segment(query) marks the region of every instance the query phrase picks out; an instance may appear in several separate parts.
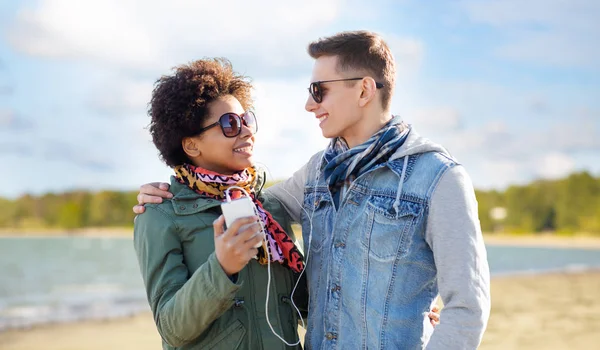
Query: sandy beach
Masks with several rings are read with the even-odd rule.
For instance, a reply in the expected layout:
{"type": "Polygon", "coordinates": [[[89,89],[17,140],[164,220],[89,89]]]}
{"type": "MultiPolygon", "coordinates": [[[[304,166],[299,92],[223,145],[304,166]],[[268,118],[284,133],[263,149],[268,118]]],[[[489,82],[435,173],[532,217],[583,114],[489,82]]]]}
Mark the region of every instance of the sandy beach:
{"type": "MultiPolygon", "coordinates": [[[[566,274],[561,273],[536,276],[500,277],[492,279],[492,291],[493,303],[490,321],[480,349],[496,350],[517,349],[546,349],[593,348],[600,343],[600,312],[600,270],[580,273],[566,274]]],[[[107,321],[89,321],[72,324],[64,324],[39,327],[28,330],[16,330],[0,333],[0,350],[76,350],[135,349],[145,350],[160,349],[160,341],[149,312],[133,317],[107,321]]]]}
{"type": "Polygon", "coordinates": [[[494,245],[517,246],[523,247],[527,246],[546,247],[574,248],[583,249],[600,249],[600,236],[582,235],[564,236],[553,234],[535,234],[521,235],[499,234],[484,234],[484,240],[487,245],[494,245]]]}
{"type": "Polygon", "coordinates": [[[0,238],[61,238],[67,236],[89,237],[108,238],[131,238],[133,234],[133,227],[92,227],[88,228],[80,228],[67,231],[58,228],[54,229],[49,228],[35,229],[0,228],[0,238]]]}
{"type": "Polygon", "coordinates": [[[561,273],[538,276],[525,276],[493,278],[492,283],[492,311],[487,330],[480,349],[496,350],[505,349],[581,349],[596,348],[600,342],[600,303],[598,299],[600,295],[600,271],[571,274],[561,273]]]}

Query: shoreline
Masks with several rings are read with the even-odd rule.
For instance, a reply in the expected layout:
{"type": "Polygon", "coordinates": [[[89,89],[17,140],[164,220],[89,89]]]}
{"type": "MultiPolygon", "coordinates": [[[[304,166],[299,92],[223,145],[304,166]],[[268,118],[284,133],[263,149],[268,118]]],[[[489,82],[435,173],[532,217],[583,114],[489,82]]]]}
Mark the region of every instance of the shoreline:
{"type": "MultiPolygon", "coordinates": [[[[542,349],[553,350],[573,348],[586,348],[600,342],[600,318],[596,316],[600,311],[597,292],[600,288],[600,270],[575,273],[553,273],[532,277],[530,276],[494,277],[491,282],[492,288],[492,312],[480,349],[487,350],[514,349],[542,349]]],[[[150,312],[144,311],[136,315],[106,320],[88,320],[70,323],[60,323],[36,326],[26,329],[13,329],[0,332],[0,348],[7,350],[32,350],[36,349],[57,350],[71,349],[90,350],[125,348],[134,350],[161,349],[161,342],[150,312]]]]}
{"type": "Polygon", "coordinates": [[[491,234],[483,234],[485,245],[498,246],[538,247],[559,248],[597,249],[600,249],[600,236],[583,235],[563,236],[551,234],[527,235],[492,234],[491,234]]]}
{"type": "Polygon", "coordinates": [[[133,237],[133,226],[131,227],[109,227],[87,228],[83,228],[71,230],[59,229],[8,229],[4,228],[0,229],[0,238],[56,238],[71,237],[116,238],[126,238],[133,237]]]}
{"type": "MultiPolygon", "coordinates": [[[[501,234],[493,234],[487,233],[483,235],[485,245],[496,246],[540,247],[559,248],[600,249],[600,236],[584,235],[563,236],[552,234],[539,234],[535,235],[531,234],[523,235],[501,234]]],[[[29,229],[12,229],[0,228],[0,238],[53,238],[76,237],[107,238],[133,238],[133,227],[100,227],[98,228],[85,228],[72,230],[56,229],[41,229],[37,230],[29,229]]]]}
{"type": "MultiPolygon", "coordinates": [[[[3,334],[14,332],[34,332],[38,330],[49,329],[56,327],[68,327],[69,325],[88,324],[100,324],[124,321],[130,319],[134,319],[144,315],[151,315],[150,310],[140,310],[120,315],[83,318],[77,320],[59,321],[53,321],[45,323],[36,323],[29,325],[5,328],[0,328],[0,340],[3,334]]],[[[596,266],[594,267],[586,267],[578,269],[569,269],[571,268],[547,270],[514,272],[493,274],[490,276],[492,283],[506,283],[505,281],[542,278],[557,276],[597,275],[600,281],[600,267],[596,266]]],[[[0,341],[0,345],[3,343],[0,341]]]]}

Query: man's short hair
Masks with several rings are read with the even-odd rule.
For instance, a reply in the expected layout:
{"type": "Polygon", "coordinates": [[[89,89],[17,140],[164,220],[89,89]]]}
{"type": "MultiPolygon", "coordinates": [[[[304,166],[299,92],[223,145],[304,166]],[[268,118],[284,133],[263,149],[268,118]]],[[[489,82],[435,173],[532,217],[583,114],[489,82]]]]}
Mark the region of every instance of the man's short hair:
{"type": "Polygon", "coordinates": [[[390,105],[395,83],[396,70],[394,58],[387,44],[378,34],[367,31],[348,31],[339,33],[329,37],[322,38],[309,44],[308,49],[308,53],[312,58],[316,59],[323,56],[338,56],[338,65],[337,69],[339,73],[344,73],[350,71],[357,71],[358,73],[370,76],[377,82],[385,84],[381,91],[381,102],[384,109],[388,109],[390,105]]]}

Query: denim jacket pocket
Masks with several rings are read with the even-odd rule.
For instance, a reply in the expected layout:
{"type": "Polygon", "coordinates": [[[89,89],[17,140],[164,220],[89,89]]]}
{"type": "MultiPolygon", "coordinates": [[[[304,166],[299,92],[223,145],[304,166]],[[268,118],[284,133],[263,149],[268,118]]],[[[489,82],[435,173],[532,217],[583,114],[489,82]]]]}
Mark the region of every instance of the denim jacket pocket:
{"type": "Polygon", "coordinates": [[[363,243],[368,250],[371,257],[384,262],[388,262],[394,260],[397,256],[406,254],[409,250],[409,245],[408,238],[415,225],[417,219],[420,215],[422,211],[422,204],[401,200],[399,203],[397,212],[394,206],[395,198],[384,196],[372,196],[367,203],[367,212],[369,225],[366,228],[367,231],[363,243]]]}
{"type": "Polygon", "coordinates": [[[304,207],[306,211],[303,216],[302,232],[303,234],[305,245],[305,250],[307,249],[310,235],[312,235],[310,246],[311,252],[320,252],[323,246],[323,240],[328,236],[323,234],[326,227],[327,209],[327,197],[325,192],[306,187],[305,191],[304,202],[304,207]]]}

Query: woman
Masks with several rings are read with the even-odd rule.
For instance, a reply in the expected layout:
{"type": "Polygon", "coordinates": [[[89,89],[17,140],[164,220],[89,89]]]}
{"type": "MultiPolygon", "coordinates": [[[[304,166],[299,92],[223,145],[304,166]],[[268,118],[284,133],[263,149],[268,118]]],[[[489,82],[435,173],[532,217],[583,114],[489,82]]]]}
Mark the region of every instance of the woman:
{"type": "MultiPolygon", "coordinates": [[[[257,122],[251,110],[251,85],[245,78],[234,73],[229,61],[222,59],[207,59],[176,67],[172,75],[162,77],[156,82],[149,108],[151,134],[161,158],[175,172],[170,185],[171,199],[158,204],[146,205],[146,212],[135,217],[134,244],[152,312],[165,349],[289,349],[272,331],[290,343],[297,343],[298,316],[289,298],[299,273],[304,265],[302,256],[295,245],[290,223],[279,202],[261,196],[261,188],[265,181],[264,173],[253,166],[253,151],[257,122]],[[241,187],[250,194],[258,212],[258,216],[238,219],[226,230],[220,208],[227,189],[233,186],[241,187]],[[270,263],[270,285],[267,302],[268,269],[270,263]],[[261,234],[261,225],[265,227],[266,237],[261,234]],[[264,312],[268,301],[268,315],[264,312]]],[[[230,191],[236,197],[242,191],[230,191]]]]}

